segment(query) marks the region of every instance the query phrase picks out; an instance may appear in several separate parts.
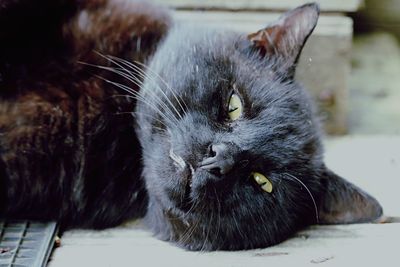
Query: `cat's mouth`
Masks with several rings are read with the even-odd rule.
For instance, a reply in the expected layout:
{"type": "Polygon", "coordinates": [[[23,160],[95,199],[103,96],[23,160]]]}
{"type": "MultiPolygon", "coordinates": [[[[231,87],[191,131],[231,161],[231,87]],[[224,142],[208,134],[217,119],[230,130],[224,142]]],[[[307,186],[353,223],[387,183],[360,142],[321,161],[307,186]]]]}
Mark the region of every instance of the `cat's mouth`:
{"type": "Polygon", "coordinates": [[[181,201],[181,207],[184,211],[186,209],[185,208],[191,200],[191,194],[193,183],[193,179],[195,172],[194,168],[191,164],[184,161],[183,158],[178,155],[174,153],[173,149],[171,148],[169,152],[169,157],[172,159],[173,163],[181,173],[184,183],[184,193],[183,197],[181,201]]]}
{"type": "Polygon", "coordinates": [[[185,211],[187,211],[189,210],[191,205],[192,199],[191,197],[193,184],[194,170],[193,166],[190,164],[188,164],[189,168],[186,170],[185,175],[185,183],[184,196],[181,202],[180,208],[185,211]]]}

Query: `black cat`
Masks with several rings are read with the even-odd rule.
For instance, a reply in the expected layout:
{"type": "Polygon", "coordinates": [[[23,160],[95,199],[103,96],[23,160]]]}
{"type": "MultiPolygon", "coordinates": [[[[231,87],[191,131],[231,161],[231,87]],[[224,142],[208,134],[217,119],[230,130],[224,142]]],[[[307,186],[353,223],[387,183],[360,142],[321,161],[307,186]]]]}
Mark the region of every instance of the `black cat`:
{"type": "Polygon", "coordinates": [[[308,4],[288,12],[270,26],[248,35],[229,31],[206,29],[199,26],[174,24],[164,9],[146,3],[120,0],[53,1],[19,1],[5,0],[0,5],[0,94],[0,185],[1,194],[0,213],[3,217],[58,220],[63,228],[80,227],[102,228],[116,225],[127,219],[145,216],[145,222],[158,237],[191,250],[235,250],[270,246],[287,238],[299,229],[309,224],[367,222],[379,217],[383,210],[375,199],[327,169],[323,162],[320,128],[309,96],[293,78],[299,54],[317,22],[319,11],[317,4],[308,4]]]}

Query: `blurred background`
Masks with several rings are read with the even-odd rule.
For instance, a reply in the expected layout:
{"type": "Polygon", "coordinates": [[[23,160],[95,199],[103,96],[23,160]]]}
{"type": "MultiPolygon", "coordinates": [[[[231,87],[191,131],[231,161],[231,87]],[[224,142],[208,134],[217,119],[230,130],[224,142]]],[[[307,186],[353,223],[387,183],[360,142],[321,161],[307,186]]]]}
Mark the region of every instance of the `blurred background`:
{"type": "Polygon", "coordinates": [[[351,62],[351,72],[349,81],[350,103],[354,108],[350,109],[348,127],[350,133],[373,134],[400,134],[400,30],[400,0],[365,0],[356,13],[352,14],[354,21],[354,35],[351,62]]]}

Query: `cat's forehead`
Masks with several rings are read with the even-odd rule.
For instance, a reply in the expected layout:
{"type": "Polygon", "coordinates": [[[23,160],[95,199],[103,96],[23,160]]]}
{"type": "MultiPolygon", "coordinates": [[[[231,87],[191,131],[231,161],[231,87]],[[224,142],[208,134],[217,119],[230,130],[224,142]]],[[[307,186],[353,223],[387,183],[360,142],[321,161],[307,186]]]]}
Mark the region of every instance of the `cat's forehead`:
{"type": "Polygon", "coordinates": [[[199,25],[182,25],[178,24],[170,32],[158,51],[152,61],[151,68],[162,75],[162,76],[176,87],[186,87],[190,83],[196,84],[197,82],[201,86],[214,86],[218,83],[228,82],[232,83],[236,80],[240,80],[244,84],[249,84],[256,80],[263,80],[263,84],[269,73],[265,71],[266,64],[262,61],[251,58],[243,51],[245,47],[250,45],[244,34],[220,29],[205,29],[199,25]]]}
{"type": "Polygon", "coordinates": [[[156,61],[155,67],[160,67],[164,64],[170,64],[173,70],[181,71],[181,73],[204,70],[224,65],[224,69],[229,70],[226,67],[231,63],[235,48],[235,42],[238,37],[234,32],[205,29],[198,25],[184,25],[178,24],[170,30],[168,36],[159,49],[155,57],[156,61]]]}
{"type": "Polygon", "coordinates": [[[235,32],[218,28],[203,27],[201,24],[179,24],[174,27],[170,30],[169,37],[169,42],[175,42],[179,43],[179,47],[187,53],[192,55],[196,55],[201,54],[206,57],[215,55],[222,54],[229,52],[234,48],[234,40],[239,36],[235,32]]]}

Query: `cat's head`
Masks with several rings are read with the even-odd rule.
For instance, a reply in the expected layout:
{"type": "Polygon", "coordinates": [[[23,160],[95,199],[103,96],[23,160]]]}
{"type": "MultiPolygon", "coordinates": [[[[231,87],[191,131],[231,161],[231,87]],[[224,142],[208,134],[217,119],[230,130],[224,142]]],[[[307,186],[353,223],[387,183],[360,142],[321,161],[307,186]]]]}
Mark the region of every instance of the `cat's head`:
{"type": "Polygon", "coordinates": [[[316,223],[344,223],[369,221],[378,217],[382,211],[376,200],[327,169],[323,163],[319,128],[309,96],[293,78],[297,60],[304,44],[316,25],[319,12],[317,4],[308,4],[286,13],[278,21],[255,33],[246,35],[220,30],[205,30],[194,27],[177,26],[172,29],[152,59],[136,110],[137,131],[143,150],[144,169],[143,174],[150,199],[146,220],[157,236],[186,248],[196,250],[226,249],[231,250],[270,246],[283,240],[305,225],[316,223]]]}

